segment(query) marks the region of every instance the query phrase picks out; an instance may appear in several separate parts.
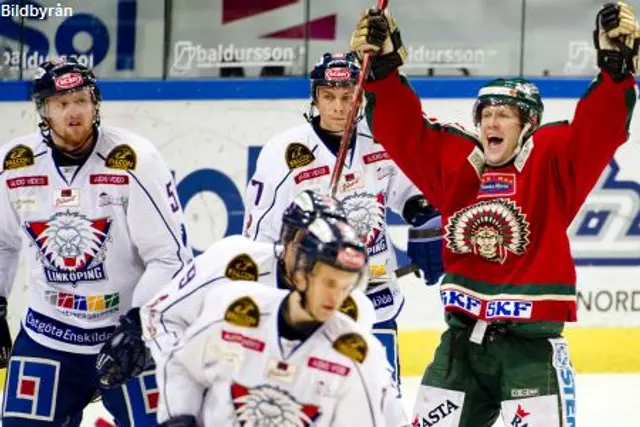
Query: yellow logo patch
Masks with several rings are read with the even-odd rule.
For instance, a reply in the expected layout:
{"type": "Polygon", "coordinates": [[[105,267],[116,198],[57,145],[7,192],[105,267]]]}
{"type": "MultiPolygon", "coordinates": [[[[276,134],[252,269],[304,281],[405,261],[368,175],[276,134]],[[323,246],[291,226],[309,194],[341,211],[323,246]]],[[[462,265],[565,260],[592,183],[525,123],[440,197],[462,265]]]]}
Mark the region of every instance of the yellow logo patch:
{"type": "Polygon", "coordinates": [[[246,296],[238,299],[231,303],[227,309],[224,316],[225,321],[231,324],[243,327],[253,328],[258,327],[260,316],[259,309],[256,303],[250,297],[246,296]]]}
{"type": "Polygon", "coordinates": [[[343,303],[339,310],[340,311],[345,314],[352,318],[355,321],[359,320],[358,319],[358,308],[356,304],[354,299],[350,296],[348,296],[343,303]]]}
{"type": "Polygon", "coordinates": [[[105,163],[106,167],[113,169],[126,170],[135,170],[137,163],[137,156],[134,150],[128,145],[123,144],[115,147],[108,155],[105,163]]]}
{"type": "Polygon", "coordinates": [[[360,335],[356,333],[349,333],[339,336],[333,344],[333,348],[338,352],[359,363],[363,363],[368,353],[368,346],[364,338],[360,335]]]}
{"type": "Polygon", "coordinates": [[[10,150],[6,155],[4,159],[3,165],[3,169],[7,170],[23,168],[34,164],[34,155],[32,150],[28,147],[24,145],[17,145],[10,150]]]}
{"type": "Polygon", "coordinates": [[[232,259],[228,264],[225,270],[225,276],[232,280],[238,280],[257,281],[259,274],[258,267],[255,261],[247,254],[240,254],[232,259]]]}
{"type": "Polygon", "coordinates": [[[306,166],[312,163],[315,159],[315,157],[309,148],[301,143],[295,142],[288,145],[285,152],[285,160],[290,170],[306,166]]]}

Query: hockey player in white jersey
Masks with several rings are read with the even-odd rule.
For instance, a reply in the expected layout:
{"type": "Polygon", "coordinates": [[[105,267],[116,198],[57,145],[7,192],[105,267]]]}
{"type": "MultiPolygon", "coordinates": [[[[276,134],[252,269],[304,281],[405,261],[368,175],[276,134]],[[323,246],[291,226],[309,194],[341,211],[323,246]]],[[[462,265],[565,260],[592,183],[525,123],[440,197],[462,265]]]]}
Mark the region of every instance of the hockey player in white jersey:
{"type": "MultiPolygon", "coordinates": [[[[157,376],[159,387],[158,421],[164,421],[168,416],[165,403],[172,391],[180,388],[162,385],[172,383],[172,379],[166,378],[164,367],[167,356],[174,344],[205,310],[205,294],[214,286],[229,286],[229,280],[257,281],[262,284],[283,289],[290,289],[294,280],[295,254],[298,241],[311,221],[317,218],[332,218],[347,223],[345,214],[339,202],[331,197],[307,190],[295,197],[283,214],[282,229],[278,243],[259,242],[240,236],[230,236],[217,241],[195,260],[188,270],[168,284],[150,301],[140,309],[143,330],[158,369],[157,376]]],[[[355,289],[345,300],[339,309],[369,331],[375,321],[375,313],[371,302],[360,289],[355,289]]],[[[181,396],[172,396],[171,400],[176,402],[181,396]]]]}
{"type": "MultiPolygon", "coordinates": [[[[293,278],[292,274],[295,258],[295,249],[298,239],[311,221],[317,217],[332,218],[347,222],[345,213],[341,205],[335,198],[307,190],[295,197],[283,214],[281,235],[276,243],[255,241],[239,235],[228,236],[212,244],[206,251],[196,258],[184,275],[185,279],[179,276],[163,287],[151,300],[141,307],[140,311],[143,329],[152,332],[149,336],[149,347],[156,361],[162,360],[163,356],[201,313],[205,307],[203,295],[212,287],[223,283],[228,286],[227,279],[234,280],[254,281],[284,289],[291,289],[293,278]],[[201,286],[185,288],[184,280],[199,282],[201,286]]],[[[375,321],[375,313],[371,302],[361,290],[355,290],[346,300],[341,310],[367,329],[371,329],[375,321]]]]}
{"type": "MultiPolygon", "coordinates": [[[[370,270],[370,282],[366,292],[376,310],[377,323],[374,327],[374,333],[386,347],[388,357],[399,379],[399,361],[397,351],[397,330],[396,319],[404,302],[403,294],[393,274],[397,267],[397,263],[387,224],[386,209],[390,208],[404,218],[422,237],[409,241],[409,256],[423,270],[428,284],[434,284],[442,273],[440,215],[430,207],[418,190],[390,158],[382,146],[374,141],[365,122],[359,120],[346,159],[343,174],[340,178],[336,196],[343,204],[350,222],[357,230],[366,243],[370,270]]],[[[326,53],[311,72],[311,110],[307,116],[308,122],[277,135],[265,144],[259,156],[255,173],[248,183],[245,199],[245,234],[254,240],[272,242],[277,240],[283,211],[295,194],[307,188],[328,193],[331,175],[360,69],[353,55],[332,54],[326,53]]]]}
{"type": "MultiPolygon", "coordinates": [[[[386,426],[384,409],[394,398],[391,370],[380,343],[366,330],[338,310],[353,288],[364,281],[366,273],[366,250],[354,229],[345,222],[329,218],[316,218],[306,229],[295,250],[294,290],[282,290],[241,281],[210,288],[204,304],[207,308],[188,329],[168,358],[165,371],[180,378],[189,377],[196,381],[171,384],[167,389],[173,396],[168,403],[170,417],[161,427],[281,426],[286,427],[311,426],[319,427],[386,426]]],[[[184,287],[199,286],[198,282],[186,282],[184,287]]],[[[402,425],[409,424],[404,418],[402,425]]]]}
{"type": "MultiPolygon", "coordinates": [[[[192,254],[186,243],[186,231],[173,179],[169,169],[151,142],[125,130],[100,126],[101,95],[92,71],[70,59],[56,58],[44,62],[37,71],[33,86],[33,95],[40,118],[40,132],[13,140],[0,148],[0,157],[3,161],[0,178],[0,295],[5,303],[13,286],[20,251],[24,248],[27,266],[28,304],[9,360],[2,416],[3,427],[80,426],[83,408],[99,394],[119,426],[155,425],[155,374],[144,370],[147,359],[137,309],[158,291],[158,286],[168,281],[192,260],[192,254]],[[95,368],[99,353],[103,360],[100,371],[95,368]]],[[[12,342],[6,329],[1,342],[12,342]]]]}

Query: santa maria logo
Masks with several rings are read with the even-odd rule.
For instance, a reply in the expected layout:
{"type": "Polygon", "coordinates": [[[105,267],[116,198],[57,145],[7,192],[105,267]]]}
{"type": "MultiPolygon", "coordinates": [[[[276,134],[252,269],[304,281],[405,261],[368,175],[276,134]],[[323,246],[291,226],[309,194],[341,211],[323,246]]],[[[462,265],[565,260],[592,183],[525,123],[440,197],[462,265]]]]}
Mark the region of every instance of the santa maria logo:
{"type": "Polygon", "coordinates": [[[519,207],[513,201],[506,199],[496,199],[480,202],[456,212],[449,220],[449,224],[445,227],[447,246],[453,252],[459,254],[473,253],[493,262],[504,263],[508,252],[519,255],[524,253],[529,243],[529,223],[519,207]]]}
{"type": "Polygon", "coordinates": [[[97,281],[106,279],[104,268],[106,242],[110,240],[110,231],[112,222],[110,218],[90,219],[81,214],[67,211],[53,215],[49,220],[25,222],[24,229],[39,251],[38,259],[43,265],[46,278],[49,282],[58,283],[71,283],[97,281]]]}
{"type": "Polygon", "coordinates": [[[319,407],[315,405],[307,405],[297,402],[295,398],[285,390],[266,384],[260,385],[253,388],[249,388],[233,382],[231,386],[231,393],[236,413],[236,418],[239,426],[248,427],[305,427],[314,425],[321,413],[319,407]]]}
{"type": "Polygon", "coordinates": [[[361,238],[367,247],[367,255],[372,256],[386,251],[388,247],[384,231],[385,223],[385,197],[383,193],[372,194],[363,192],[353,194],[342,199],[342,203],[346,213],[350,225],[354,227],[361,238]]]}

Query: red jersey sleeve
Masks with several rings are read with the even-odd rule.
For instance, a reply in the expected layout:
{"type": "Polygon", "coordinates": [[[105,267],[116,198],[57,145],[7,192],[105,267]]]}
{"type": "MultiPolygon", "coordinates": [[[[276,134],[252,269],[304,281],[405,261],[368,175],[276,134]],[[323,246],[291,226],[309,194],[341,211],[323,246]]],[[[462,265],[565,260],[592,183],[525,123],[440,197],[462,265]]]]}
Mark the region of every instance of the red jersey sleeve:
{"type": "Polygon", "coordinates": [[[592,84],[577,105],[573,119],[569,125],[561,126],[551,126],[548,133],[550,148],[554,157],[554,169],[567,201],[567,221],[571,222],[607,165],[613,158],[617,148],[627,140],[629,135],[628,130],[637,96],[637,90],[634,77],[629,76],[621,82],[615,82],[607,72],[602,72],[592,84]]]}
{"type": "Polygon", "coordinates": [[[441,124],[428,118],[423,114],[420,100],[414,92],[405,77],[396,72],[383,79],[365,84],[365,89],[367,101],[365,111],[370,128],[376,141],[381,143],[410,180],[421,190],[432,205],[443,212],[444,205],[450,205],[448,198],[455,197],[448,192],[454,179],[469,179],[469,190],[476,192],[484,161],[480,145],[476,138],[458,126],[441,124]]]}

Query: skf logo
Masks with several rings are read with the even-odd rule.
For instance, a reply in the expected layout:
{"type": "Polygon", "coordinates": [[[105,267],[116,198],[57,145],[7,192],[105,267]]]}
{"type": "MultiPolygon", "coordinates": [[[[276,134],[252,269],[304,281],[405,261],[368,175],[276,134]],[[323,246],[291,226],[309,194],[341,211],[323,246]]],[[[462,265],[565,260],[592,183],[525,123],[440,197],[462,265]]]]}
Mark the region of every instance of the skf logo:
{"type": "Polygon", "coordinates": [[[487,302],[486,315],[486,319],[507,318],[529,319],[531,317],[533,304],[529,301],[501,300],[496,300],[487,302]]]}
{"type": "Polygon", "coordinates": [[[623,180],[619,178],[620,168],[619,164],[614,160],[609,165],[588,197],[569,228],[568,232],[571,240],[571,249],[577,266],[635,266],[640,265],[640,184],[636,181],[623,180]]]}
{"type": "Polygon", "coordinates": [[[412,427],[433,427],[438,425],[438,423],[448,417],[460,408],[459,406],[454,403],[450,400],[448,400],[440,404],[433,409],[428,412],[425,417],[416,416],[412,423],[412,427]]]}
{"type": "Polygon", "coordinates": [[[441,296],[443,304],[446,308],[455,308],[471,314],[476,317],[480,316],[482,305],[481,300],[454,289],[441,290],[441,296]]]}
{"type": "Polygon", "coordinates": [[[529,425],[524,420],[526,417],[530,415],[530,413],[525,411],[519,403],[515,414],[510,424],[511,427],[528,427],[529,425]]]}

